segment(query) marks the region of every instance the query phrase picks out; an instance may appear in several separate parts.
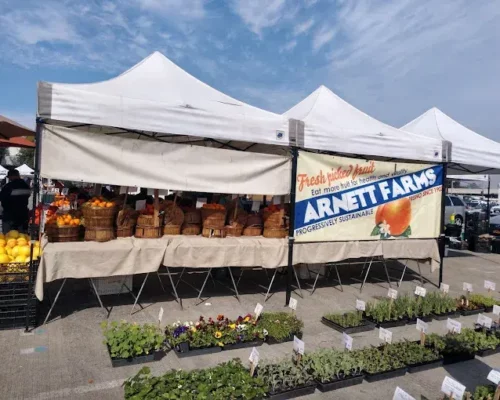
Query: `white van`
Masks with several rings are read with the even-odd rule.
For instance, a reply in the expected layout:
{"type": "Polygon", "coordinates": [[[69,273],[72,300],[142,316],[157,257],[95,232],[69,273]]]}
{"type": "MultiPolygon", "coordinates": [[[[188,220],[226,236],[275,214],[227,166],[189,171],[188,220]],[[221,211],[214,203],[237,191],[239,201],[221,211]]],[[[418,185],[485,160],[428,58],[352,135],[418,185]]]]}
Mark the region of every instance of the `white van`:
{"type": "Polygon", "coordinates": [[[455,225],[463,225],[465,217],[465,204],[460,197],[451,195],[447,195],[445,199],[445,224],[449,224],[452,215],[455,214],[455,225]]]}

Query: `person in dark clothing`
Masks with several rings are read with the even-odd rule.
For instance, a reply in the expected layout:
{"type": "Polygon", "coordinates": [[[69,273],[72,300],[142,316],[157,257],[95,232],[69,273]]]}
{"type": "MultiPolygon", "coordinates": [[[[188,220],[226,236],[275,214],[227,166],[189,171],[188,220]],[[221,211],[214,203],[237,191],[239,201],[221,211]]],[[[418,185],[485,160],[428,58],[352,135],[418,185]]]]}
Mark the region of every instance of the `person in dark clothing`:
{"type": "Polygon", "coordinates": [[[23,180],[20,177],[19,171],[14,169],[9,171],[7,176],[9,180],[9,183],[5,185],[0,193],[0,199],[3,209],[2,229],[5,234],[11,230],[17,230],[27,234],[29,217],[28,203],[31,192],[29,185],[23,180]]]}

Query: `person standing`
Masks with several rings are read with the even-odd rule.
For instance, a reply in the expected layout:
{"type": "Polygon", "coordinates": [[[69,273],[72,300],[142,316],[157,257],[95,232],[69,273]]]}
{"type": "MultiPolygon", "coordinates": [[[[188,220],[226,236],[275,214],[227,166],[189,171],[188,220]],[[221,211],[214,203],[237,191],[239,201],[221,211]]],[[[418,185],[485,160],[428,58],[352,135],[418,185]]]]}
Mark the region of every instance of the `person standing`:
{"type": "Polygon", "coordinates": [[[3,188],[0,193],[0,199],[3,209],[2,229],[5,234],[11,230],[17,230],[26,234],[28,230],[29,215],[28,202],[31,194],[31,190],[28,184],[23,180],[21,178],[18,170],[12,169],[14,170],[9,170],[7,177],[10,181],[3,188]]]}

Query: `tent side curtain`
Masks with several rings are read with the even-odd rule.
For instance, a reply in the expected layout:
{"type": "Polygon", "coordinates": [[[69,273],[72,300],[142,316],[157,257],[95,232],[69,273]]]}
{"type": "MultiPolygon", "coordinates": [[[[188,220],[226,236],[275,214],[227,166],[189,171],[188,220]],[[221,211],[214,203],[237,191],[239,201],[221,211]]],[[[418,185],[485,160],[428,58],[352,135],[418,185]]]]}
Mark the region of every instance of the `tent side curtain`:
{"type": "Polygon", "coordinates": [[[184,191],[245,194],[282,195],[290,193],[291,165],[290,157],[201,147],[111,136],[80,131],[75,129],[49,125],[44,125],[42,130],[41,151],[41,175],[45,178],[98,183],[133,187],[133,186],[184,191]]]}

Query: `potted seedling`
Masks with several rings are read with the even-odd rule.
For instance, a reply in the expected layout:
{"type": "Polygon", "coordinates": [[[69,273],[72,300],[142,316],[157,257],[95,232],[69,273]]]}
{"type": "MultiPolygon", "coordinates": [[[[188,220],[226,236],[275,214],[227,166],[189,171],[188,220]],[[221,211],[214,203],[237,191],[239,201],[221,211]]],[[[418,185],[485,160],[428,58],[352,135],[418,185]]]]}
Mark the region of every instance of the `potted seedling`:
{"type": "Polygon", "coordinates": [[[333,313],[327,314],[322,317],[322,323],[340,332],[344,332],[348,334],[370,331],[375,328],[375,324],[363,318],[363,311],[354,311],[347,313],[333,313]]]}
{"type": "Polygon", "coordinates": [[[433,319],[440,320],[445,320],[449,318],[453,318],[458,316],[461,314],[457,310],[457,303],[456,299],[452,298],[448,294],[439,292],[431,292],[426,297],[427,301],[430,302],[432,309],[432,315],[433,319]]]}
{"type": "Polygon", "coordinates": [[[376,302],[367,303],[365,313],[365,319],[373,323],[378,327],[388,328],[400,326],[404,326],[407,322],[405,315],[407,307],[406,306],[406,299],[403,297],[395,300],[391,299],[382,299],[376,302]]]}
{"type": "Polygon", "coordinates": [[[302,339],[303,322],[294,314],[283,312],[267,312],[262,313],[258,321],[258,326],[266,332],[266,341],[269,345],[274,344],[293,341],[294,336],[302,339]]]}
{"type": "Polygon", "coordinates": [[[500,300],[498,300],[490,296],[487,296],[479,294],[471,294],[469,297],[469,301],[478,306],[479,307],[483,307],[486,313],[487,312],[488,313],[493,311],[493,307],[496,305],[500,305],[500,300]]]}
{"type": "Polygon", "coordinates": [[[406,342],[401,342],[390,345],[388,349],[388,354],[399,359],[401,361],[408,367],[408,372],[413,373],[427,370],[439,367],[443,364],[443,358],[437,350],[423,346],[418,342],[404,341],[406,342]]]}
{"type": "Polygon", "coordinates": [[[379,348],[366,348],[361,351],[361,357],[365,374],[365,380],[372,382],[383,380],[405,375],[407,371],[407,367],[400,359],[393,357],[393,355],[389,353],[390,344],[386,344],[379,348]]]}

